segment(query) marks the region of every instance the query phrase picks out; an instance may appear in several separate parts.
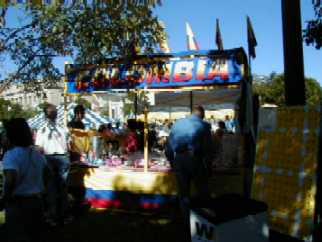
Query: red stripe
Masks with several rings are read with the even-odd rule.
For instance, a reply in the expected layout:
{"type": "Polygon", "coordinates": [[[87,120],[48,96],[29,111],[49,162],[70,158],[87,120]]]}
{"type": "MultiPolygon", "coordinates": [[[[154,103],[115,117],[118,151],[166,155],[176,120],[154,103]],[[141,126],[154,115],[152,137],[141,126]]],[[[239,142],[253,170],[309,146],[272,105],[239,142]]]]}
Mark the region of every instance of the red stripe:
{"type": "Polygon", "coordinates": [[[120,208],[122,205],[121,201],[117,200],[94,199],[87,199],[88,202],[90,202],[92,207],[97,208],[110,208],[108,207],[120,208]]]}
{"type": "MultiPolygon", "coordinates": [[[[91,205],[94,208],[125,208],[124,204],[120,203],[122,202],[118,200],[114,200],[96,199],[87,199],[87,200],[91,205]]],[[[150,203],[146,202],[141,204],[140,203],[140,208],[147,209],[156,209],[161,208],[161,205],[157,203],[150,203]]]]}

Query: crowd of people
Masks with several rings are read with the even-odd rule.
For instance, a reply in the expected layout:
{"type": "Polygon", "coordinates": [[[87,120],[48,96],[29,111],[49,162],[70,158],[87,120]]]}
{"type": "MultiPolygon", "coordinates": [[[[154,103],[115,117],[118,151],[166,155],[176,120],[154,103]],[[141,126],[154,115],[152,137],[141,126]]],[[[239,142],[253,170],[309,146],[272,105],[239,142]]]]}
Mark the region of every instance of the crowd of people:
{"type": "MultiPolygon", "coordinates": [[[[82,121],[86,111],[83,106],[77,105],[74,110],[74,117],[65,128],[56,123],[57,115],[56,105],[48,104],[44,109],[46,123],[33,135],[25,119],[19,118],[12,119],[4,123],[5,135],[1,135],[1,147],[4,153],[2,160],[4,179],[3,194],[0,200],[0,209],[5,209],[6,229],[9,241],[41,241],[41,228],[46,224],[51,226],[62,225],[72,221],[71,207],[68,201],[68,190],[67,181],[71,164],[80,160],[82,154],[77,149],[77,144],[71,138],[72,130],[85,130],[85,126],[82,121]]],[[[224,121],[217,121],[211,118],[210,122],[204,121],[205,113],[203,107],[197,106],[190,117],[178,120],[173,123],[167,120],[150,124],[149,129],[149,144],[150,150],[155,149],[164,152],[177,178],[177,184],[181,207],[186,223],[188,219],[188,213],[191,181],[195,182],[199,197],[206,199],[209,194],[207,179],[211,169],[211,162],[215,156],[214,147],[220,147],[220,141],[224,134],[235,132],[236,124],[227,116],[224,121]]],[[[120,123],[113,127],[112,124],[102,124],[94,134],[105,142],[98,140],[94,146],[97,153],[117,151],[127,154],[143,150],[144,124],[131,119],[121,127],[120,123]]],[[[78,191],[76,187],[71,194],[75,196],[75,206],[79,207],[87,205],[85,201],[84,192],[78,191]]]]}

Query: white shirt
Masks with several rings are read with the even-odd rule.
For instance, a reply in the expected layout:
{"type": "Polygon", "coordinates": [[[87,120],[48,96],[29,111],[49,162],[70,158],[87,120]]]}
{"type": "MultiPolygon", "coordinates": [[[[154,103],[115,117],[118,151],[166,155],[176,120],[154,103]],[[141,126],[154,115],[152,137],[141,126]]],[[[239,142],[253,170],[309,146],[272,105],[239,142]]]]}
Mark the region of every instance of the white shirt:
{"type": "Polygon", "coordinates": [[[42,147],[45,155],[62,154],[66,154],[67,152],[67,129],[65,129],[56,124],[52,123],[51,121],[47,121],[45,126],[39,130],[37,131],[36,140],[36,145],[42,147]]]}
{"type": "Polygon", "coordinates": [[[29,195],[42,193],[44,189],[43,172],[46,165],[45,157],[38,152],[28,147],[15,147],[15,148],[8,150],[5,154],[3,158],[3,170],[15,170],[17,173],[17,177],[16,186],[13,192],[13,195],[29,195]]]}

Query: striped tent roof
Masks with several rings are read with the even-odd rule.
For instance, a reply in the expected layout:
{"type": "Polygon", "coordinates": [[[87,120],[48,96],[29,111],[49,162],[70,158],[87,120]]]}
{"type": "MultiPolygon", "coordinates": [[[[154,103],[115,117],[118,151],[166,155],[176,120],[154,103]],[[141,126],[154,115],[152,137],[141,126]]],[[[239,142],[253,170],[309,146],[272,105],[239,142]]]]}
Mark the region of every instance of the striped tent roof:
{"type": "MultiPolygon", "coordinates": [[[[85,118],[84,116],[83,123],[84,123],[86,128],[91,128],[89,127],[95,126],[97,129],[101,124],[105,124],[113,122],[113,120],[109,118],[104,117],[88,109],[86,109],[85,114],[85,118]]],[[[43,127],[45,123],[45,120],[44,113],[41,113],[36,116],[28,120],[28,123],[32,129],[39,129],[43,127]]],[[[63,126],[64,124],[64,105],[59,105],[57,108],[57,121],[59,125],[63,126]]],[[[67,106],[67,120],[69,121],[73,118],[74,114],[74,107],[78,104],[72,103],[67,106]]]]}

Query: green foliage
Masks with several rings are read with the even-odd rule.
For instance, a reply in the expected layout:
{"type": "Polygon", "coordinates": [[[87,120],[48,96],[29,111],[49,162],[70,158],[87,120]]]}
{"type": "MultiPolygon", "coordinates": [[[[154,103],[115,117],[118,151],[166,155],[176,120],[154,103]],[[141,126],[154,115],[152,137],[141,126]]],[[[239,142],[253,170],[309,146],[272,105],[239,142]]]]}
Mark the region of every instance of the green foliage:
{"type": "Polygon", "coordinates": [[[83,105],[86,109],[91,109],[91,103],[87,100],[79,96],[75,101],[76,105],[77,104],[83,105]]]}
{"type": "Polygon", "coordinates": [[[320,49],[322,46],[322,1],[320,0],[312,0],[315,13],[315,17],[313,20],[307,21],[307,25],[305,30],[303,31],[304,33],[304,39],[307,45],[311,45],[315,46],[316,49],[320,49]]]}
{"type": "Polygon", "coordinates": [[[53,64],[53,58],[57,56],[70,57],[77,63],[87,63],[91,64],[102,63],[106,58],[115,57],[125,58],[130,64],[132,59],[139,51],[143,53],[151,53],[164,37],[163,28],[152,11],[156,4],[160,4],[160,0],[150,0],[146,1],[93,1],[93,4],[88,4],[84,1],[77,1],[72,5],[67,6],[59,3],[46,6],[25,6],[25,21],[17,28],[0,28],[0,58],[9,59],[17,65],[17,71],[9,74],[8,83],[18,80],[26,84],[30,82],[29,88],[35,90],[55,85],[60,79],[61,74],[53,64]],[[32,85],[36,80],[41,80],[45,85],[32,85]]]}
{"type": "Polygon", "coordinates": [[[44,109],[48,103],[47,102],[43,102],[39,104],[37,108],[39,112],[43,112],[44,109]]]}
{"type": "MultiPolygon", "coordinates": [[[[267,103],[271,104],[275,104],[279,106],[285,106],[284,85],[284,75],[282,74],[276,75],[278,74],[272,74],[268,80],[264,81],[258,81],[254,80],[253,85],[253,91],[260,96],[260,100],[262,104],[267,103]]],[[[305,78],[306,94],[306,103],[310,106],[319,105],[322,97],[322,90],[320,85],[315,79],[311,78],[305,78]]]]}
{"type": "Polygon", "coordinates": [[[311,78],[306,78],[305,82],[306,88],[306,101],[308,105],[316,105],[320,104],[322,97],[322,91],[321,87],[317,81],[315,79],[311,78]]]}
{"type": "Polygon", "coordinates": [[[267,103],[279,105],[284,105],[285,101],[284,92],[284,87],[283,76],[279,75],[277,75],[265,82],[259,82],[255,80],[254,79],[253,85],[253,89],[254,93],[258,94],[262,103],[267,103]]]}
{"type": "Polygon", "coordinates": [[[101,115],[105,117],[109,117],[109,110],[106,109],[102,111],[101,114],[101,115]]]}
{"type": "Polygon", "coordinates": [[[9,101],[8,100],[0,99],[0,120],[4,120],[8,119],[21,117],[27,119],[28,119],[36,115],[36,111],[32,109],[24,110],[23,109],[19,104],[16,104],[9,101]]]}

